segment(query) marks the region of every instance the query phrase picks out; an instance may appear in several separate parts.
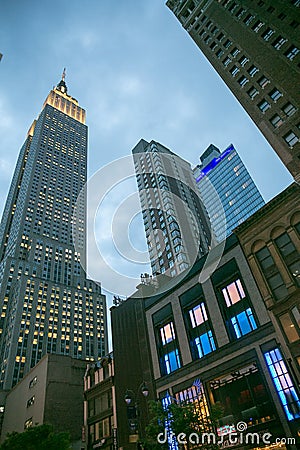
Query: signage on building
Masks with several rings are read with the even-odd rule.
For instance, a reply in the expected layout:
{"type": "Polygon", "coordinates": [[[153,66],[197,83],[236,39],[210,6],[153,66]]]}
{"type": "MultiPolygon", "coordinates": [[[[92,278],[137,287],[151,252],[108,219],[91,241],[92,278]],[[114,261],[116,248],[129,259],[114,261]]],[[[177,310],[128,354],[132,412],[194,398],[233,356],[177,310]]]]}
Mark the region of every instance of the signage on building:
{"type": "Polygon", "coordinates": [[[118,450],[118,443],[117,428],[113,428],[113,435],[112,433],[113,439],[113,450],[118,450]]]}

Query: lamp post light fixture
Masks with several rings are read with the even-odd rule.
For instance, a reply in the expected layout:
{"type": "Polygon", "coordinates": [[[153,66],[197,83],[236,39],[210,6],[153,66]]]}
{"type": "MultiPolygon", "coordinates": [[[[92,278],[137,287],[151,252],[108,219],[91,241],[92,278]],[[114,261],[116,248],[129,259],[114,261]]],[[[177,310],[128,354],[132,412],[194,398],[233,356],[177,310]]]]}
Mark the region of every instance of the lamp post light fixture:
{"type": "Polygon", "coordinates": [[[149,390],[145,382],[142,382],[137,391],[137,393],[127,388],[125,395],[124,400],[127,406],[127,414],[128,424],[131,437],[136,436],[136,441],[137,443],[139,432],[141,427],[140,420],[140,410],[138,400],[139,393],[145,398],[149,395],[149,390]]]}

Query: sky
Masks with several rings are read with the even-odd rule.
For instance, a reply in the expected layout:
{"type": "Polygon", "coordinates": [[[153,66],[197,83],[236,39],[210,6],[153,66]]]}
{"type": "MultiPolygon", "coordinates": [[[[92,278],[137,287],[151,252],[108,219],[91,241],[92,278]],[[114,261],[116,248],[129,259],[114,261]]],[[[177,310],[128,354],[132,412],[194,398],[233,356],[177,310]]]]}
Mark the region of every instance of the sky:
{"type": "Polygon", "coordinates": [[[106,189],[107,194],[95,214],[95,232],[99,252],[105,256],[100,260],[98,255],[92,255],[92,277],[101,281],[105,292],[126,296],[132,292],[141,272],[149,272],[143,227],[137,210],[138,200],[135,183],[128,159],[132,149],[141,138],[158,141],[195,166],[204,150],[212,143],[222,150],[233,143],[266,201],[270,200],[292,182],[292,178],[268,143],[169,9],[163,0],[123,0],[116,2],[109,0],[53,0],[47,3],[36,0],[0,0],[0,52],[4,54],[0,66],[0,214],[4,205],[18,154],[32,121],[37,117],[51,88],[60,81],[62,71],[66,66],[66,81],[69,94],[78,99],[80,105],[86,109],[89,132],[88,161],[88,174],[100,183],[103,178],[118,174],[106,189]],[[128,235],[128,240],[143,256],[143,263],[132,264],[132,259],[124,257],[120,249],[116,251],[116,236],[112,236],[111,224],[115,232],[128,235]],[[135,198],[132,218],[123,213],[131,194],[135,198]],[[108,267],[118,276],[112,280],[108,267]]]}

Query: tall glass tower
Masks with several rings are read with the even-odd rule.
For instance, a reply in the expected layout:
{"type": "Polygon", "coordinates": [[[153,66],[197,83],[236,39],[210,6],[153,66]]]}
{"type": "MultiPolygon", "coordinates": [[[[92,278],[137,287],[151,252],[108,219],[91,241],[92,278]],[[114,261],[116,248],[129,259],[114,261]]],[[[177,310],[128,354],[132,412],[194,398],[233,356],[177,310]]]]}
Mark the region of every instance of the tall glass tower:
{"type": "Polygon", "coordinates": [[[194,169],[194,174],[202,199],[207,210],[216,239],[220,242],[228,236],[232,231],[236,227],[243,222],[256,211],[264,205],[265,203],[258,189],[243,162],[232,144],[221,153],[219,149],[211,144],[200,157],[201,164],[194,169]],[[215,200],[218,195],[218,201],[215,200]]]}
{"type": "Polygon", "coordinates": [[[80,265],[85,257],[86,245],[85,227],[86,203],[76,204],[77,197],[86,182],[87,174],[87,127],[85,123],[85,110],[80,107],[77,100],[68,94],[64,71],[61,81],[48,95],[38,119],[33,122],[20,152],[5,206],[0,228],[0,388],[7,389],[14,385],[47,353],[69,355],[75,358],[93,360],[107,353],[106,302],[100,286],[87,278],[80,265]],[[76,226],[79,248],[75,251],[72,238],[72,226],[76,226]],[[80,208],[76,224],[73,216],[74,208],[80,208]]]}

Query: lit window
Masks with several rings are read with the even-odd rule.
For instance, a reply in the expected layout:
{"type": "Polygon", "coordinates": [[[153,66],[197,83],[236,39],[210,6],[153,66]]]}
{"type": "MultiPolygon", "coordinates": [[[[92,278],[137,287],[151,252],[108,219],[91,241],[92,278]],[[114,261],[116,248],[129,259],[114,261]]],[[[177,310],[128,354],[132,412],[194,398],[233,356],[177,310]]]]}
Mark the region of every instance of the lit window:
{"type": "Polygon", "coordinates": [[[271,106],[264,98],[259,104],[258,102],[258,107],[263,113],[267,111],[271,106]]]}
{"type": "Polygon", "coordinates": [[[205,322],[207,320],[208,320],[206,311],[204,303],[201,303],[189,311],[190,318],[193,329],[194,328],[205,322]]]}
{"type": "Polygon", "coordinates": [[[285,53],[285,55],[289,60],[293,60],[295,57],[299,52],[299,48],[295,47],[297,46],[292,45],[285,53]]]}
{"type": "Polygon", "coordinates": [[[195,338],[195,345],[197,349],[199,358],[201,358],[207,354],[211,353],[212,351],[216,350],[215,344],[214,341],[211,330],[207,332],[202,334],[198,337],[195,338]]]}
{"type": "Polygon", "coordinates": [[[234,304],[238,302],[242,299],[245,298],[245,294],[239,278],[233,282],[222,289],[222,292],[226,302],[227,307],[229,307],[234,304]]]}
{"type": "Polygon", "coordinates": [[[290,421],[300,418],[300,402],[299,397],[294,386],[291,376],[288,370],[279,348],[276,348],[272,350],[265,353],[264,354],[268,367],[270,373],[275,387],[287,418],[289,422],[290,421]]]}
{"type": "Polygon", "coordinates": [[[256,329],[257,327],[251,308],[248,308],[244,311],[243,311],[235,316],[232,317],[231,320],[237,339],[238,338],[256,329]]]}
{"type": "Polygon", "coordinates": [[[174,331],[173,322],[171,322],[169,323],[160,329],[162,344],[165,345],[175,339],[175,335],[174,331]]]}
{"type": "Polygon", "coordinates": [[[289,146],[289,147],[293,147],[299,140],[298,136],[293,132],[290,130],[287,134],[283,136],[283,138],[285,141],[289,146]]]}
{"type": "Polygon", "coordinates": [[[24,424],[24,428],[25,430],[33,426],[33,421],[32,417],[28,419],[27,419],[24,424]]]}

